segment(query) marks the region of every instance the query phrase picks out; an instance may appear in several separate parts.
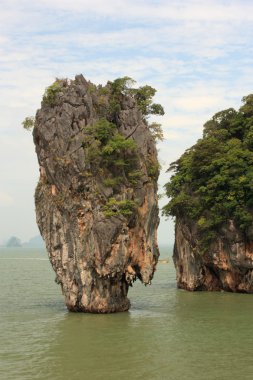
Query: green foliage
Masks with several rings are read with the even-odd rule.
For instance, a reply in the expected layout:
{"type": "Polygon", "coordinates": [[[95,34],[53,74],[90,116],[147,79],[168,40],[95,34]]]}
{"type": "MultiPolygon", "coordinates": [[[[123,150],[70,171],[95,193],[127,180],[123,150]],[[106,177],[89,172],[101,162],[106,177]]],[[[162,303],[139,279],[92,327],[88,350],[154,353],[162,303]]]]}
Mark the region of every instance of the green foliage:
{"type": "Polygon", "coordinates": [[[113,82],[108,82],[112,90],[112,93],[115,94],[119,95],[120,94],[129,95],[131,91],[130,92],[130,88],[137,82],[131,78],[127,76],[123,76],[125,77],[115,79],[113,82]]]}
{"type": "Polygon", "coordinates": [[[250,94],[250,95],[243,97],[242,100],[244,104],[240,109],[241,113],[245,116],[249,118],[252,116],[253,116],[253,94],[250,94]]]}
{"type": "MultiPolygon", "coordinates": [[[[101,169],[106,177],[103,182],[105,186],[112,188],[115,193],[120,190],[120,185],[132,185],[137,187],[143,174],[140,168],[139,159],[139,155],[135,141],[131,136],[126,137],[119,133],[117,126],[118,124],[121,110],[126,108],[127,101],[134,99],[142,112],[144,118],[150,114],[164,114],[162,106],[158,104],[153,103],[152,99],[156,92],[156,90],[150,86],[145,86],[138,88],[133,88],[135,82],[132,78],[125,76],[112,82],[108,82],[106,86],[90,86],[89,90],[92,94],[92,98],[98,114],[100,118],[97,122],[84,128],[84,137],[83,146],[87,163],[87,169],[92,171],[93,174],[101,169]]],[[[145,122],[149,129],[154,140],[162,139],[163,135],[161,125],[157,123],[150,123],[145,122]]],[[[157,180],[159,173],[160,166],[156,159],[153,163],[149,159],[147,167],[149,177],[153,180],[157,180]]],[[[134,105],[134,101],[130,102],[134,105]]]]}
{"type": "Polygon", "coordinates": [[[130,95],[132,85],[136,82],[131,78],[127,76],[126,76],[124,77],[115,79],[113,82],[109,81],[108,82],[106,87],[104,88],[110,89],[109,104],[109,116],[110,116],[112,120],[114,120],[121,110],[121,106],[122,96],[125,95],[130,95]]]}
{"type": "Polygon", "coordinates": [[[112,137],[102,149],[101,152],[104,164],[116,175],[121,174],[132,183],[133,179],[131,176],[129,179],[129,173],[134,170],[137,170],[138,164],[138,158],[137,145],[133,139],[127,139],[119,133],[115,133],[112,137]]]}
{"type": "Polygon", "coordinates": [[[109,92],[110,92],[108,87],[104,87],[101,85],[99,85],[96,90],[97,94],[96,94],[97,96],[93,99],[94,101],[95,108],[97,109],[98,113],[98,114],[102,115],[102,114],[106,115],[109,104],[109,97],[108,99],[109,92]]]}
{"type": "Polygon", "coordinates": [[[29,131],[33,129],[35,124],[35,117],[31,116],[30,117],[26,117],[22,123],[24,129],[28,130],[29,131]]]}
{"type": "Polygon", "coordinates": [[[129,150],[133,152],[137,149],[136,143],[131,139],[127,139],[122,135],[119,133],[115,133],[111,138],[104,147],[102,151],[103,156],[106,157],[106,156],[110,157],[115,156],[122,153],[126,153],[128,149],[129,150]]]}
{"type": "Polygon", "coordinates": [[[101,152],[100,145],[101,147],[101,142],[89,136],[89,138],[86,137],[86,140],[84,144],[83,145],[85,149],[87,163],[92,163],[93,167],[94,167],[98,166],[100,162],[101,152]]]}
{"type": "MultiPolygon", "coordinates": [[[[121,178],[123,184],[129,177],[129,182],[133,183],[137,179],[128,174],[137,169],[138,159],[137,146],[135,142],[132,138],[126,139],[124,136],[117,132],[117,128],[115,124],[110,122],[104,118],[101,118],[94,124],[85,128],[85,132],[83,146],[85,150],[86,159],[92,166],[96,170],[101,165],[111,172],[116,181],[114,185],[113,182],[110,178],[105,181],[106,186],[110,186],[111,182],[113,188],[116,186],[117,178],[121,178]]],[[[135,172],[135,177],[137,176],[135,172]]]]}
{"type": "Polygon", "coordinates": [[[62,85],[61,80],[56,80],[53,84],[46,88],[45,92],[43,96],[43,103],[52,106],[54,106],[56,102],[56,97],[58,93],[62,91],[62,85]]]}
{"type": "Polygon", "coordinates": [[[161,167],[158,161],[156,160],[148,160],[147,168],[147,172],[148,176],[152,178],[153,179],[157,180],[159,175],[160,169],[161,167]]]}
{"type": "Polygon", "coordinates": [[[231,108],[215,114],[204,126],[203,138],[199,140],[194,146],[189,149],[175,162],[171,164],[170,168],[174,173],[165,187],[167,195],[170,199],[168,204],[163,209],[163,214],[186,218],[197,222],[200,246],[204,252],[210,243],[220,231],[221,226],[232,218],[239,229],[247,235],[248,229],[252,224],[253,190],[253,102],[253,95],[243,98],[244,104],[238,112],[231,108]]]}
{"type": "Polygon", "coordinates": [[[164,115],[164,110],[162,106],[160,104],[152,103],[154,95],[155,95],[156,91],[157,90],[148,85],[146,85],[134,90],[133,93],[139,107],[143,115],[155,114],[156,115],[164,115]]]}
{"type": "Polygon", "coordinates": [[[101,85],[98,85],[97,89],[98,91],[99,96],[105,96],[110,94],[110,91],[108,87],[106,85],[105,87],[101,85]]]}
{"type": "Polygon", "coordinates": [[[142,173],[140,170],[132,170],[134,171],[129,171],[128,174],[128,181],[134,185],[137,185],[139,181],[143,174],[142,173]]]}
{"type": "Polygon", "coordinates": [[[94,124],[86,127],[84,131],[84,137],[83,146],[85,150],[85,154],[87,163],[91,163],[94,168],[98,167],[101,161],[102,151],[102,147],[109,141],[116,129],[116,126],[108,121],[104,118],[101,118],[94,124]]]}
{"type": "Polygon", "coordinates": [[[163,116],[165,114],[164,109],[161,104],[155,103],[154,103],[150,105],[146,112],[148,113],[146,114],[158,115],[163,116]]]}
{"type": "Polygon", "coordinates": [[[157,199],[160,200],[164,198],[166,194],[164,193],[160,193],[158,194],[157,195],[157,199]]]}
{"type": "Polygon", "coordinates": [[[156,90],[150,86],[149,85],[145,85],[135,90],[135,98],[140,109],[143,114],[143,115],[147,115],[149,112],[150,107],[152,103],[152,100],[156,92],[156,90]]]}
{"type": "Polygon", "coordinates": [[[110,198],[104,207],[103,211],[104,211],[105,216],[109,217],[122,215],[123,216],[128,217],[132,215],[137,206],[135,202],[134,201],[126,200],[117,201],[115,198],[110,198]]]}
{"type": "Polygon", "coordinates": [[[133,97],[136,101],[138,106],[142,113],[144,117],[146,117],[151,114],[156,115],[164,115],[164,111],[163,107],[159,104],[153,102],[153,98],[157,90],[148,85],[142,86],[138,88],[133,88],[133,86],[136,82],[131,78],[126,76],[122,78],[118,78],[112,82],[108,82],[107,85],[111,90],[112,94],[110,100],[110,111],[112,115],[117,114],[121,109],[121,98],[122,94],[133,97]]]}
{"type": "Polygon", "coordinates": [[[106,187],[110,187],[114,188],[121,184],[123,181],[123,177],[119,176],[118,177],[108,178],[103,181],[103,182],[106,187]]]}
{"type": "Polygon", "coordinates": [[[90,82],[88,84],[88,92],[89,94],[93,94],[96,93],[97,89],[97,86],[94,84],[90,82]]]}
{"type": "Polygon", "coordinates": [[[149,131],[150,129],[151,134],[155,141],[159,140],[163,141],[164,139],[163,131],[161,125],[161,124],[154,122],[150,124],[148,124],[149,131]]]}
{"type": "Polygon", "coordinates": [[[113,135],[116,130],[116,126],[105,118],[101,118],[94,124],[86,129],[86,132],[91,136],[98,140],[103,144],[107,143],[109,139],[111,139],[113,135]]]}

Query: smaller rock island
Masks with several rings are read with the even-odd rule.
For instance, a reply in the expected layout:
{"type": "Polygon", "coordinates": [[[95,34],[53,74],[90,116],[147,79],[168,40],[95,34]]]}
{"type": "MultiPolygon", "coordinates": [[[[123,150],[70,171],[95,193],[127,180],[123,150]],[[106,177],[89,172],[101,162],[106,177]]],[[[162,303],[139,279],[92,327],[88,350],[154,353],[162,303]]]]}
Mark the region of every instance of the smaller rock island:
{"type": "Polygon", "coordinates": [[[243,98],[243,105],[237,112],[232,108],[216,113],[204,126],[203,138],[187,151],[175,162],[171,164],[170,168],[174,173],[166,187],[167,194],[170,198],[169,202],[164,208],[164,214],[172,216],[176,218],[174,253],[173,257],[176,268],[178,287],[189,290],[201,290],[241,292],[253,293],[253,123],[253,95],[249,95],[243,98]]]}
{"type": "Polygon", "coordinates": [[[162,105],[153,103],[152,99],[156,90],[149,86],[133,88],[134,81],[130,77],[119,78],[104,85],[95,85],[87,80],[81,75],[77,75],[74,80],[58,79],[46,89],[41,105],[36,114],[33,136],[40,167],[40,177],[35,194],[36,215],[39,228],[47,249],[52,266],[56,274],[56,280],[61,286],[67,308],[71,311],[106,313],[129,310],[130,304],[127,295],[129,287],[137,278],[145,284],[150,284],[158,261],[157,229],[159,222],[157,200],[157,182],[159,171],[155,139],[161,137],[160,125],[155,123],[149,124],[146,115],[153,114],[164,115],[162,105]]]}

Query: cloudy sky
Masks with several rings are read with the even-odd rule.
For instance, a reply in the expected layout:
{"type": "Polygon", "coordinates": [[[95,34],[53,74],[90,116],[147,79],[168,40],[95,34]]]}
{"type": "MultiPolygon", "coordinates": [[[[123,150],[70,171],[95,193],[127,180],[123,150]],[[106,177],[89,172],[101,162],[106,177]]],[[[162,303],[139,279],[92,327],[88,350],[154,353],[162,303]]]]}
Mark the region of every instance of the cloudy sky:
{"type": "MultiPolygon", "coordinates": [[[[201,136],[203,123],[219,110],[231,107],[239,108],[242,96],[253,92],[253,0],[109,0],[38,0],[33,2],[24,0],[0,0],[0,113],[1,117],[0,132],[0,242],[12,235],[18,235],[23,241],[38,233],[35,221],[33,195],[38,176],[38,168],[31,134],[21,128],[21,122],[26,116],[35,114],[46,86],[50,85],[56,76],[73,78],[78,72],[97,84],[127,75],[137,80],[139,85],[150,84],[158,90],[155,101],[164,105],[166,114],[161,120],[167,140],[159,144],[160,158],[163,165],[163,171],[160,177],[161,189],[168,177],[164,170],[201,136]]],[[[173,222],[162,220],[159,232],[160,243],[173,242],[173,222]]]]}

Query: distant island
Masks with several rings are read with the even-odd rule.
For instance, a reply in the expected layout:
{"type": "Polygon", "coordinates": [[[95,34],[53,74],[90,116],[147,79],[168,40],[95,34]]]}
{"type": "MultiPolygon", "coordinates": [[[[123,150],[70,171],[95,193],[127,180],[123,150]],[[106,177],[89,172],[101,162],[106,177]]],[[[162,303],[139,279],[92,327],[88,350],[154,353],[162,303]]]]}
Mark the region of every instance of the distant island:
{"type": "Polygon", "coordinates": [[[40,235],[38,235],[33,237],[27,242],[22,243],[20,238],[19,238],[15,236],[11,236],[7,241],[7,243],[2,245],[3,247],[14,248],[45,248],[45,245],[43,240],[40,235]]]}

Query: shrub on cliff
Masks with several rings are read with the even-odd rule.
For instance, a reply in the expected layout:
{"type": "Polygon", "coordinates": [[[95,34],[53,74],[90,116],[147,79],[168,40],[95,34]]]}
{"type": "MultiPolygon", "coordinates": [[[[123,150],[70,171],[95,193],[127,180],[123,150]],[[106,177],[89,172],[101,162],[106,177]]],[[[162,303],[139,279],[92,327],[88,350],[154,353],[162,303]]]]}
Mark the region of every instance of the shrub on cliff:
{"type": "Polygon", "coordinates": [[[104,207],[104,212],[105,216],[109,217],[122,215],[123,216],[127,216],[127,217],[132,215],[137,206],[135,202],[130,200],[124,200],[118,201],[114,198],[110,198],[104,207]]]}
{"type": "Polygon", "coordinates": [[[164,115],[164,111],[163,107],[159,104],[155,103],[153,103],[153,98],[156,92],[156,89],[148,85],[147,85],[134,89],[133,93],[139,107],[143,115],[148,115],[152,114],[157,115],[164,115]]]}
{"type": "MultiPolygon", "coordinates": [[[[89,86],[89,90],[92,91],[94,101],[99,113],[104,115],[96,123],[85,128],[85,134],[83,146],[86,152],[86,158],[93,168],[93,171],[100,167],[109,169],[113,178],[109,177],[105,182],[106,186],[111,186],[115,188],[120,185],[119,178],[123,184],[126,181],[134,185],[138,185],[138,181],[143,174],[138,166],[138,157],[137,146],[131,136],[125,137],[118,131],[117,122],[124,103],[127,97],[134,99],[152,136],[155,141],[164,139],[161,124],[157,123],[148,123],[147,118],[149,114],[164,115],[163,107],[159,104],[153,103],[153,96],[157,93],[155,89],[148,85],[137,88],[132,88],[136,82],[131,78],[126,76],[115,80],[107,82],[106,86],[89,86]]],[[[160,166],[157,160],[150,162],[150,158],[147,156],[147,174],[152,179],[157,180],[159,173],[160,166]]]]}
{"type": "Polygon", "coordinates": [[[29,130],[27,131],[31,131],[34,127],[35,123],[35,118],[32,116],[28,117],[26,117],[22,123],[24,129],[29,130]]]}
{"type": "Polygon", "coordinates": [[[112,82],[110,80],[106,85],[111,89],[112,95],[110,102],[110,109],[112,113],[120,111],[121,108],[120,103],[120,95],[127,95],[134,98],[145,119],[150,115],[164,115],[164,110],[160,103],[153,103],[153,98],[156,94],[157,90],[152,87],[148,85],[142,86],[138,88],[133,88],[133,86],[136,82],[131,78],[127,76],[122,78],[118,78],[112,82]]]}
{"type": "Polygon", "coordinates": [[[168,204],[163,209],[163,214],[194,221],[198,227],[200,245],[204,251],[219,232],[222,225],[232,218],[235,222],[237,227],[247,235],[252,224],[253,189],[253,94],[243,98],[243,105],[238,112],[231,108],[217,113],[204,125],[203,138],[198,140],[196,144],[189,149],[175,162],[170,165],[169,171],[174,172],[169,182],[165,185],[167,194],[170,199],[168,204]]]}
{"type": "Polygon", "coordinates": [[[67,81],[66,79],[56,79],[54,83],[48,87],[47,87],[43,96],[43,103],[48,105],[50,106],[54,106],[56,102],[56,98],[58,93],[59,93],[64,89],[62,88],[66,85],[67,81]]]}
{"type": "Polygon", "coordinates": [[[138,167],[138,159],[137,144],[132,138],[126,139],[123,135],[119,133],[116,125],[101,117],[96,123],[85,128],[85,133],[83,147],[85,148],[87,163],[88,161],[95,172],[98,168],[107,168],[111,173],[114,179],[105,182],[108,187],[111,182],[113,188],[114,187],[120,184],[119,178],[122,184],[130,173],[131,180],[134,175],[132,171],[137,171],[138,167]]]}

